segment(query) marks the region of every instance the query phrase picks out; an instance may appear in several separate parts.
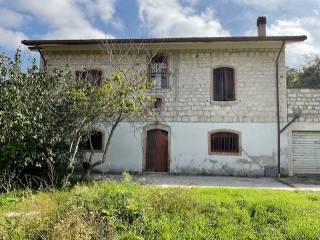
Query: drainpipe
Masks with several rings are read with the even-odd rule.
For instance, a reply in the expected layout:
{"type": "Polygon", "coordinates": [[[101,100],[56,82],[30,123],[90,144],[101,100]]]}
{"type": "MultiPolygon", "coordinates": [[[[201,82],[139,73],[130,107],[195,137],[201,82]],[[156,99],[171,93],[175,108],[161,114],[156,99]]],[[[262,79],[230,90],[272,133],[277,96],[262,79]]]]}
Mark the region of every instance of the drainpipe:
{"type": "Polygon", "coordinates": [[[43,62],[43,65],[45,68],[47,63],[40,49],[40,47],[36,46],[35,48],[39,53],[43,62]]]}
{"type": "Polygon", "coordinates": [[[282,41],[282,44],[280,49],[277,55],[276,62],[276,96],[277,114],[277,149],[278,173],[278,177],[280,177],[280,130],[280,109],[279,90],[279,61],[280,55],[284,47],[285,43],[285,41],[282,41]]]}

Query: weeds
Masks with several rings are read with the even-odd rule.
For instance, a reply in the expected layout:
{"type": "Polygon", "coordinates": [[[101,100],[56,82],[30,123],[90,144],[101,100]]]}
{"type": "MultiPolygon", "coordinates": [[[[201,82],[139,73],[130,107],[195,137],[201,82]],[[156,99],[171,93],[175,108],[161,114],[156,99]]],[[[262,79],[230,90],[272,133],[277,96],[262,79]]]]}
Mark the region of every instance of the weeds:
{"type": "MultiPolygon", "coordinates": [[[[77,185],[67,190],[61,191],[32,193],[28,192],[12,192],[0,195],[0,239],[143,239],[319,239],[320,235],[320,193],[309,193],[253,190],[203,189],[168,189],[131,184],[129,180],[123,180],[123,183],[105,182],[90,183],[85,185],[77,185]]],[[[129,179],[125,175],[122,179],[129,179]]]]}

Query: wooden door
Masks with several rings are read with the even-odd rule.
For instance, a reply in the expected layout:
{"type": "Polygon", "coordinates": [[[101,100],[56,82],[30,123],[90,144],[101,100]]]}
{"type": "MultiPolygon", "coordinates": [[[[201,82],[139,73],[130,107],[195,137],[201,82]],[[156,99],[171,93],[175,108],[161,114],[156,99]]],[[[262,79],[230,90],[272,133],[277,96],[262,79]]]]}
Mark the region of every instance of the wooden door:
{"type": "Polygon", "coordinates": [[[154,129],[147,132],[147,136],[146,157],[146,171],[153,172],[167,172],[168,170],[168,132],[163,130],[158,129],[154,129]]]}

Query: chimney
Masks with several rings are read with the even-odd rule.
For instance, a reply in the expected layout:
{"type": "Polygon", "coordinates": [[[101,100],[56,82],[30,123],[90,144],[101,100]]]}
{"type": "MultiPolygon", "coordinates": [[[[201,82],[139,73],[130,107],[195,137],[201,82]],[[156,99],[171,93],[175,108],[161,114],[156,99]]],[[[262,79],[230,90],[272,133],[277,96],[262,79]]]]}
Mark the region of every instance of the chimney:
{"type": "Polygon", "coordinates": [[[266,36],[266,17],[264,16],[259,16],[257,19],[258,37],[259,35],[259,37],[263,36],[266,36]]]}

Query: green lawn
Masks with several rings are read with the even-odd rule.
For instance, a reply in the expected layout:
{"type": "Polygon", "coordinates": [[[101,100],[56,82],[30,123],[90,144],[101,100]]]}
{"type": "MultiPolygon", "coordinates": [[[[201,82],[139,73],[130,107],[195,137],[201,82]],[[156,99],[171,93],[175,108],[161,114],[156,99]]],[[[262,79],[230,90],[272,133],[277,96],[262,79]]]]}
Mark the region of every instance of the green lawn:
{"type": "Polygon", "coordinates": [[[270,190],[238,189],[178,189],[136,185],[128,183],[98,182],[82,186],[77,186],[67,191],[45,192],[32,193],[28,192],[19,192],[0,195],[0,239],[320,239],[320,193],[295,192],[270,190]]]}

